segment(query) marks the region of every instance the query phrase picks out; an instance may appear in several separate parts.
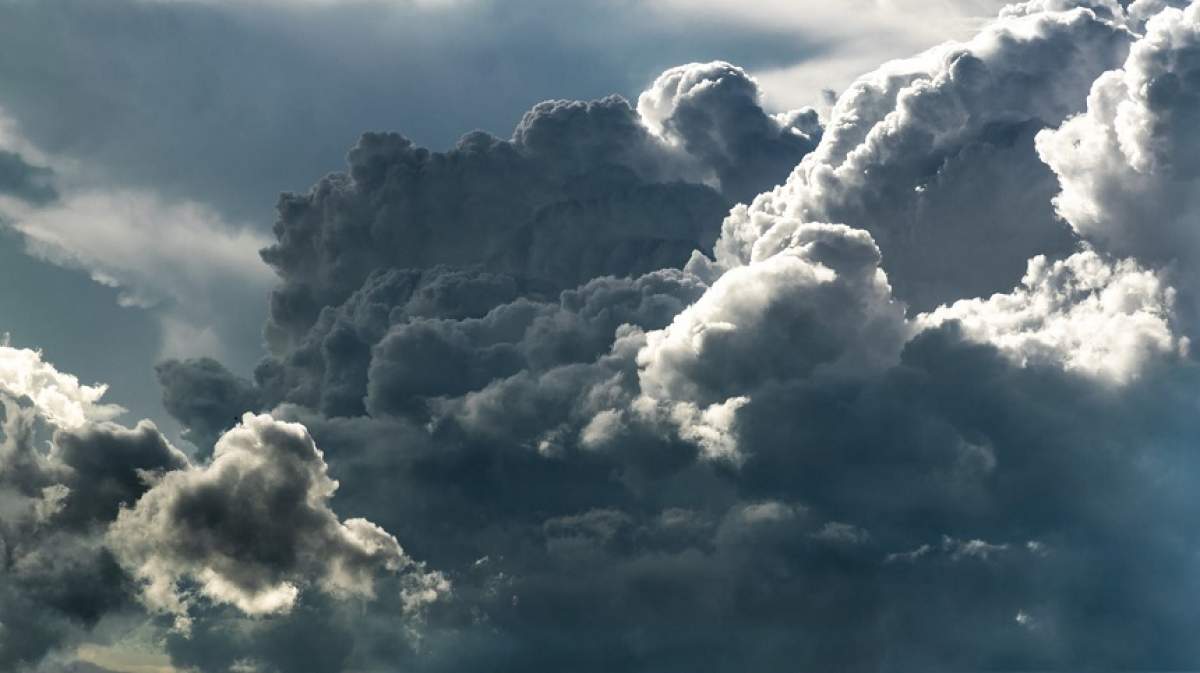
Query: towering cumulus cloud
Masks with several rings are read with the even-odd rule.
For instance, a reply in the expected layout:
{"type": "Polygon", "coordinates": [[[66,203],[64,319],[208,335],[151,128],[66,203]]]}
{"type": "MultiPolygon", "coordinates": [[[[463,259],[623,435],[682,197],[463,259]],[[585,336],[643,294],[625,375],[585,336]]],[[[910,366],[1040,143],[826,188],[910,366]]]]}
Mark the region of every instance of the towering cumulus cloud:
{"type": "Polygon", "coordinates": [[[476,131],[445,154],[426,151],[397,134],[366,134],[350,152],[348,170],[280,200],[275,242],[261,253],[279,276],[265,331],[272,352],[247,379],[211,359],[163,362],[157,369],[166,405],[195,449],[187,458],[147,422],[130,429],[110,422],[120,410],[27,351],[0,349],[0,388],[8,399],[1,478],[5,575],[0,576],[0,662],[37,663],[45,654],[146,621],[173,668],[206,672],[545,671],[601,672],[1180,669],[1200,667],[1197,502],[1200,369],[1193,360],[1197,300],[1194,177],[1200,3],[1033,0],[1008,7],[973,38],[879,67],[843,92],[823,124],[811,110],[767,114],[753,78],[728,63],[695,64],[666,70],[633,105],[619,98],[537,104],[506,141],[476,131]]]}

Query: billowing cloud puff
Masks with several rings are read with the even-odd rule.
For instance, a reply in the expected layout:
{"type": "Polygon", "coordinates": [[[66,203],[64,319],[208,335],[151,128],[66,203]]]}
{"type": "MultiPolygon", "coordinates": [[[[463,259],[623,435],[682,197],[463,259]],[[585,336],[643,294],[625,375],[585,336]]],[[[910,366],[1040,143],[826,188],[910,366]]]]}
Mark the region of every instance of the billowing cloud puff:
{"type": "MultiPolygon", "coordinates": [[[[41,662],[48,651],[80,639],[111,617],[119,622],[137,614],[137,598],[150,609],[169,613],[185,629],[196,590],[215,603],[229,603],[250,616],[286,611],[311,584],[333,598],[375,598],[377,577],[391,577],[389,605],[399,612],[415,613],[450,592],[450,583],[443,574],[427,571],[404,554],[394,537],[363,518],[339,519],[327,506],[338,485],[328,475],[323,458],[302,426],[246,414],[242,425],[221,437],[211,462],[194,466],[147,420],[130,429],[108,420],[122,410],[102,403],[103,386],[81,386],[75,377],[58,371],[35,352],[0,345],[0,400],[3,420],[0,437],[0,668],[22,671],[41,662]]],[[[216,363],[201,361],[210,377],[188,382],[215,399],[231,393],[216,363]]],[[[211,405],[179,402],[179,408],[204,418],[211,405]]],[[[193,374],[201,367],[163,372],[168,378],[193,374]]]]}
{"type": "Polygon", "coordinates": [[[879,268],[879,252],[869,234],[840,225],[798,224],[780,244],[783,249],[775,255],[732,269],[720,277],[699,300],[677,315],[669,326],[646,335],[646,344],[637,353],[638,379],[642,396],[637,405],[644,415],[651,404],[678,426],[682,437],[697,442],[710,456],[738,458],[738,451],[727,433],[737,409],[748,401],[754,390],[767,385],[835,373],[846,375],[877,371],[894,363],[908,334],[903,305],[893,299],[885,274],[879,268]]]}
{"type": "Polygon", "coordinates": [[[184,437],[207,455],[224,429],[234,426],[244,411],[258,409],[262,404],[259,392],[250,382],[231,373],[219,362],[210,358],[198,358],[186,360],[169,360],[159,363],[155,369],[163,394],[163,406],[186,427],[184,437]]]}
{"type": "Polygon", "coordinates": [[[166,473],[133,507],[121,511],[108,533],[108,541],[121,564],[142,583],[142,598],[148,607],[175,615],[178,627],[187,628],[189,597],[180,585],[185,579],[197,583],[200,594],[215,602],[231,604],[250,615],[286,612],[292,608],[302,588],[312,584],[335,596],[374,597],[374,575],[380,572],[424,572],[404,553],[394,537],[365,519],[340,520],[328,507],[338,483],[329,478],[324,458],[303,426],[246,413],[241,423],[218,440],[210,464],[166,473]]]}
{"type": "Polygon", "coordinates": [[[686,400],[707,404],[743,394],[772,381],[809,377],[819,368],[842,370],[875,369],[893,363],[906,336],[902,306],[893,301],[886,277],[878,268],[879,250],[866,232],[839,225],[798,224],[780,253],[724,273],[698,301],[676,316],[669,327],[647,335],[647,346],[638,353],[641,389],[654,398],[686,400]]]}
{"type": "Polygon", "coordinates": [[[1200,113],[1200,6],[1194,3],[1183,9],[1165,8],[1147,21],[1144,35],[1133,46],[1122,67],[1103,74],[1092,86],[1085,113],[1066,121],[1060,128],[1039,133],[1036,145],[1041,156],[1060,178],[1061,191],[1053,200],[1058,211],[1079,235],[1118,255],[1132,255],[1147,263],[1159,265],[1175,263],[1194,282],[1194,267],[1200,247],[1200,188],[1200,137],[1194,132],[1200,113]]]}
{"type": "Polygon", "coordinates": [[[822,131],[816,112],[810,108],[769,117],[760,106],[758,85],[742,69],[724,62],[680,66],[666,71],[638,98],[637,109],[640,119],[653,134],[698,160],[702,170],[710,171],[722,191],[737,201],[747,201],[790,171],[801,156],[816,146],[822,131]]]}
{"type": "Polygon", "coordinates": [[[57,371],[52,365],[43,361],[40,353],[32,350],[12,348],[5,342],[0,347],[0,392],[10,397],[30,399],[38,412],[55,425],[66,428],[76,428],[89,421],[108,420],[124,412],[119,406],[101,403],[100,399],[107,390],[103,385],[90,386],[81,384],[75,376],[57,371]]]}
{"type": "Polygon", "coordinates": [[[106,421],[121,412],[120,408],[101,402],[104,386],[81,386],[75,377],[59,371],[33,351],[0,346],[0,400],[4,422],[0,428],[0,668],[13,671],[38,662],[48,650],[93,628],[104,615],[129,608],[128,581],[103,542],[103,531],[122,505],[133,504],[160,474],[186,465],[186,457],[167,442],[152,424],[144,421],[131,429],[106,421]]]}
{"type": "Polygon", "coordinates": [[[1172,323],[1175,293],[1158,273],[1141,268],[1130,259],[1111,264],[1095,252],[1085,251],[1053,264],[1042,255],[1031,260],[1021,286],[1009,294],[997,294],[988,299],[963,300],[918,317],[917,323],[928,329],[952,320],[959,322],[967,338],[996,346],[1020,365],[1042,363],[1079,371],[1121,383],[1138,374],[1149,359],[1175,353],[1187,355],[1189,339],[1176,335],[1172,323]]]}
{"type": "Polygon", "coordinates": [[[1119,63],[1133,37],[1127,29],[1082,7],[1063,11],[1039,11],[994,21],[969,42],[945,44],[913,59],[892,62],[859,79],[839,98],[820,144],[800,164],[785,185],[757,197],[748,208],[736,208],[726,220],[714,253],[725,269],[774,253],[755,247],[778,222],[787,228],[793,220],[843,223],[870,232],[883,252],[883,265],[900,299],[923,311],[944,302],[1001,291],[1016,283],[1029,256],[1070,250],[1070,232],[1056,221],[1048,200],[1058,186],[1033,149],[1033,134],[1080,110],[1085,93],[1096,76],[1119,63]]]}

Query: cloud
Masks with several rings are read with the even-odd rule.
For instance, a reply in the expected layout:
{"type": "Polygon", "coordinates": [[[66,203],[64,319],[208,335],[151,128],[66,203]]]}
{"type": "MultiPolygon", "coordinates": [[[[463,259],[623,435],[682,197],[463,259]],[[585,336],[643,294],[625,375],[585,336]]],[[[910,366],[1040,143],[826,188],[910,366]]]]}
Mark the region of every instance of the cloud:
{"type": "Polygon", "coordinates": [[[867,233],[840,225],[798,224],[781,252],[722,275],[699,300],[677,315],[667,328],[647,335],[647,346],[638,353],[639,379],[642,390],[652,397],[710,403],[748,392],[771,381],[808,377],[819,368],[850,370],[885,366],[895,359],[906,336],[902,306],[893,301],[886,277],[878,269],[879,251],[867,233]]]}
{"type": "MultiPolygon", "coordinates": [[[[155,190],[116,184],[106,175],[96,175],[99,166],[76,156],[51,152],[29,140],[28,129],[14,121],[5,110],[0,112],[0,228],[13,232],[28,255],[70,271],[84,271],[95,283],[115,289],[121,307],[148,311],[160,325],[161,354],[192,356],[205,354],[244,359],[239,347],[231,347],[249,334],[253,343],[259,339],[239,318],[260,319],[261,301],[271,283],[271,272],[253,253],[266,242],[245,223],[230,223],[215,209],[193,200],[167,197],[155,190]]],[[[49,291],[31,283],[35,299],[57,309],[56,297],[38,297],[49,291]]],[[[36,318],[9,318],[13,329],[39,324],[36,318]]]]}
{"type": "Polygon", "coordinates": [[[1036,254],[1069,251],[1073,241],[1047,204],[1058,185],[1037,157],[1031,140],[1039,129],[1058,123],[1081,108],[1086,90],[1098,75],[1119,63],[1133,37],[1127,29],[1084,8],[997,19],[969,41],[944,44],[911,59],[890,62],[854,82],[836,103],[820,147],[804,159],[784,185],[757,197],[749,207],[736,209],[726,221],[715,250],[718,263],[726,269],[773,253],[770,230],[778,220],[786,230],[792,220],[839,222],[869,231],[883,252],[883,265],[899,297],[915,309],[926,310],[944,302],[1005,290],[1019,279],[1026,259],[1036,254]],[[755,250],[758,241],[767,241],[765,251],[755,250]]]}
{"type": "Polygon", "coordinates": [[[1124,382],[1142,372],[1147,361],[1174,353],[1188,355],[1189,339],[1177,334],[1173,325],[1175,289],[1166,284],[1161,274],[1141,268],[1131,259],[1112,263],[1090,250],[1050,264],[1042,255],[1031,260],[1021,287],[1009,294],[998,294],[986,299],[962,300],[916,318],[925,329],[957,320],[968,338],[995,346],[1023,366],[1033,362],[1052,363],[1067,370],[1080,371],[1109,381],[1124,382]]]}
{"type": "Polygon", "coordinates": [[[651,132],[669,144],[681,147],[711,171],[722,190],[736,201],[750,200],[773,180],[785,174],[819,141],[822,130],[816,111],[810,108],[769,117],[762,111],[758,84],[742,70],[727,63],[715,62],[675,67],[665,72],[637,99],[638,116],[651,132]]]}
{"type": "Polygon", "coordinates": [[[1200,10],[1195,3],[1183,9],[1166,7],[1145,22],[1145,35],[1134,44],[1122,66],[1099,77],[1090,90],[1086,112],[1037,135],[1037,151],[1059,178],[1061,190],[1053,199],[1057,210],[1079,235],[1116,255],[1131,255],[1150,265],[1174,265],[1184,281],[1185,307],[1195,321],[1194,264],[1200,245],[1194,224],[1198,208],[1195,186],[1200,176],[1200,164],[1196,163],[1197,138],[1192,130],[1200,111],[1200,91],[1193,75],[1200,61],[1200,29],[1196,26],[1200,10]]]}
{"type": "Polygon", "coordinates": [[[39,413],[55,425],[67,428],[77,428],[89,421],[98,421],[110,419],[125,411],[118,406],[99,402],[107,388],[102,385],[81,385],[76,377],[58,371],[51,365],[43,360],[39,352],[27,349],[11,348],[5,342],[0,348],[0,393],[15,399],[28,398],[39,413]]]}
{"type": "Polygon", "coordinates": [[[683,72],[707,93],[654,107],[652,123],[687,141],[664,140],[648,131],[639,112],[618,96],[590,102],[549,101],[534,107],[523,118],[508,142],[480,132],[467,135],[448,153],[432,153],[395,134],[366,134],[349,154],[349,173],[327,176],[308,193],[287,195],[280,202],[275,242],[262,256],[287,282],[273,294],[268,334],[277,350],[291,347],[317,319],[321,307],[343,303],[366,279],[372,269],[426,268],[437,265],[475,266],[511,276],[526,290],[565,290],[598,276],[639,274],[684,263],[694,248],[710,246],[722,215],[749,183],[768,186],[781,178],[810,147],[818,130],[809,112],[786,122],[803,126],[809,135],[797,134],[758,108],[756,84],[739,69],[720,63],[689,66],[661,79],[648,95],[656,99],[683,72]],[[762,155],[756,164],[731,164],[727,152],[748,149],[762,155]],[[720,191],[698,183],[712,176],[720,191]]]}
{"type": "MultiPolygon", "coordinates": [[[[289,610],[310,585],[335,598],[374,599],[377,574],[393,577],[391,604],[413,616],[451,591],[448,579],[406,556],[393,536],[363,518],[339,519],[327,505],[338,486],[304,427],[248,413],[238,427],[223,434],[209,463],[194,465],[147,420],[130,429],[107,420],[121,410],[99,402],[105,388],[80,386],[74,376],[59,372],[36,352],[1,346],[3,423],[0,429],[0,619],[0,665],[16,671],[37,665],[49,652],[88,640],[88,633],[104,624],[136,617],[136,600],[175,617],[177,626],[186,630],[195,598],[183,582],[195,582],[200,594],[215,604],[229,603],[250,616],[289,610]]],[[[212,362],[199,361],[219,383],[222,371],[212,362]]],[[[195,372],[164,371],[166,377],[186,376],[195,372]]]]}
{"type": "Polygon", "coordinates": [[[235,425],[246,410],[254,410],[262,406],[259,393],[251,383],[233,374],[217,361],[210,358],[167,360],[156,365],[155,371],[162,390],[164,407],[188,429],[183,436],[204,453],[209,452],[223,431],[235,425]]]}
{"type": "Polygon", "coordinates": [[[0,666],[15,670],[37,663],[48,651],[85,633],[107,614],[129,609],[128,581],[103,543],[103,529],[121,506],[136,501],[158,474],[181,467],[187,460],[147,421],[130,430],[106,420],[122,410],[100,402],[104,386],[80,386],[74,376],[59,372],[35,352],[0,346],[2,421],[0,435],[0,597],[0,666]]]}
{"type": "MultiPolygon", "coordinates": [[[[175,615],[177,628],[188,629],[190,600],[177,585],[186,578],[197,583],[200,594],[213,602],[231,604],[250,616],[290,611],[303,587],[313,584],[332,596],[374,598],[375,572],[425,571],[404,554],[394,536],[361,517],[342,521],[327,506],[338,485],[329,477],[323,457],[302,425],[280,422],[264,415],[245,414],[241,423],[218,440],[210,464],[168,472],[133,507],[121,511],[108,532],[108,541],[120,563],[142,583],[142,599],[150,609],[175,615]]],[[[434,596],[442,585],[434,582],[434,596]]]]}

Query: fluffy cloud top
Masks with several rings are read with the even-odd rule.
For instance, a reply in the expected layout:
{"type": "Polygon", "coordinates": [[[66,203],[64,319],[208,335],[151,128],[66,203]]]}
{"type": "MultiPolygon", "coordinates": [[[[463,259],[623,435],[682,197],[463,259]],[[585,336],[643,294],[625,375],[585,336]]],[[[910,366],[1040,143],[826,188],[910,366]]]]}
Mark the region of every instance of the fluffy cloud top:
{"type": "Polygon", "coordinates": [[[0,392],[12,398],[27,398],[31,400],[39,413],[45,416],[52,424],[69,429],[83,426],[86,422],[111,419],[124,411],[119,406],[101,403],[100,399],[107,392],[104,385],[81,385],[76,377],[60,372],[42,359],[41,354],[33,350],[13,348],[0,344],[0,392]]]}
{"type": "Polygon", "coordinates": [[[774,253],[771,230],[777,223],[786,230],[796,221],[838,222],[869,231],[883,251],[883,266],[901,298],[918,309],[930,309],[943,302],[1005,290],[1019,279],[1026,259],[1038,253],[1067,251],[1072,244],[1067,230],[1056,222],[1048,201],[1058,186],[1033,149],[1032,138],[1039,129],[1057,124],[1079,110],[1087,89],[1098,75],[1120,63],[1134,37],[1125,27],[1084,7],[1063,11],[1035,11],[994,21],[968,42],[945,44],[911,59],[891,62],[859,79],[838,99],[820,146],[802,161],[784,186],[758,196],[748,208],[736,208],[725,222],[714,252],[725,269],[774,253]]]}
{"type": "Polygon", "coordinates": [[[75,377],[58,371],[36,352],[0,346],[0,402],[4,406],[0,435],[0,667],[13,671],[38,662],[48,651],[97,624],[104,615],[128,608],[127,582],[102,539],[104,526],[115,517],[119,507],[136,501],[158,474],[184,466],[187,460],[147,421],[131,429],[106,421],[123,410],[100,402],[104,386],[81,386],[75,377]]]}
{"type": "Polygon", "coordinates": [[[917,322],[927,329],[956,320],[970,339],[994,345],[1021,365],[1037,362],[1080,371],[1116,382],[1125,382],[1140,372],[1148,360],[1174,353],[1187,356],[1189,338],[1177,334],[1172,324],[1175,290],[1165,284],[1161,274],[1141,268],[1131,259],[1112,264],[1093,251],[1085,251],[1052,263],[1041,255],[1031,260],[1021,287],[1009,294],[997,294],[988,299],[963,300],[918,317],[917,322]]]}
{"type": "Polygon", "coordinates": [[[1200,7],[1194,3],[1183,9],[1166,7],[1145,22],[1145,35],[1134,45],[1123,65],[1102,75],[1092,84],[1085,113],[1070,119],[1059,128],[1039,133],[1036,146],[1041,156],[1059,177],[1061,192],[1053,199],[1058,211],[1079,235],[1116,254],[1136,256],[1147,263],[1162,265],[1174,262],[1191,279],[1200,243],[1196,222],[1200,212],[1197,185],[1200,180],[1200,140],[1194,130],[1200,115],[1200,83],[1196,80],[1200,59],[1200,7]]]}

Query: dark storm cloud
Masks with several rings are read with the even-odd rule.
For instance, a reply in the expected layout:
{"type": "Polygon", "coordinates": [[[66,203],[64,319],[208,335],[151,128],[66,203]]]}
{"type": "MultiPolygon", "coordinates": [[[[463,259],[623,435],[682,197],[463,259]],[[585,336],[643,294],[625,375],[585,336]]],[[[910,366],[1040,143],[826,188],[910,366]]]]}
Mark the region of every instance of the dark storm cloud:
{"type": "MultiPolygon", "coordinates": [[[[1200,616],[1173,587],[1194,585],[1187,552],[1197,542],[1178,512],[1195,510],[1187,485],[1196,476],[1186,439],[1195,432],[1191,369],[1116,393],[1096,392],[1095,382],[1051,368],[1019,368],[991,347],[970,344],[949,326],[917,338],[896,366],[866,380],[822,379],[769,386],[741,410],[737,440],[755,451],[736,473],[684,459],[640,484],[624,456],[584,453],[547,461],[495,422],[485,445],[420,439],[420,429],[361,419],[310,423],[329,447],[350,489],[345,506],[396,518],[405,538],[454,570],[456,608],[483,611],[488,625],[463,633],[451,614],[431,617],[426,650],[410,664],[420,670],[491,669],[688,670],[753,662],[757,671],[796,666],[875,671],[901,661],[939,670],[1025,666],[1183,664],[1199,654],[1183,645],[1200,616]],[[1140,571],[1148,557],[1162,562],[1162,576],[1140,571]],[[385,503],[371,495],[386,485],[399,493],[385,503]]],[[[548,411],[559,392],[550,388],[539,410],[548,411]]],[[[508,387],[512,404],[534,392],[508,387]]]]}
{"type": "MultiPolygon", "coordinates": [[[[0,345],[0,396],[4,413],[0,437],[0,664],[7,670],[34,670],[48,652],[81,639],[107,615],[136,615],[137,598],[152,611],[172,615],[182,633],[187,631],[189,608],[200,602],[180,583],[187,579],[215,606],[228,603],[247,615],[286,612],[302,590],[315,586],[335,598],[373,599],[377,572],[388,576],[389,604],[412,615],[450,589],[444,577],[407,557],[393,537],[365,519],[339,519],[326,505],[338,485],[328,477],[322,455],[303,428],[247,414],[239,426],[221,436],[210,463],[195,467],[147,420],[130,429],[105,420],[121,410],[98,403],[104,388],[80,386],[75,378],[54,369],[35,352],[0,345]]],[[[220,378],[220,371],[210,367],[209,376],[220,378]]]]}
{"type": "MultiPolygon", "coordinates": [[[[695,59],[727,58],[754,68],[793,63],[821,51],[823,36],[797,36],[778,27],[732,25],[698,13],[663,22],[661,7],[590,1],[564,4],[548,1],[261,3],[137,0],[2,0],[0,6],[0,112],[6,127],[67,168],[56,218],[73,217],[77,227],[55,230],[42,244],[68,243],[51,262],[83,267],[105,282],[121,283],[123,298],[164,305],[149,311],[113,312],[102,287],[89,290],[93,303],[62,306],[62,296],[32,278],[51,275],[54,286],[69,284],[71,272],[35,268],[27,259],[10,266],[22,287],[14,309],[0,327],[22,343],[41,345],[78,370],[112,382],[132,409],[159,419],[165,416],[157,403],[142,394],[154,388],[147,357],[219,356],[233,370],[247,374],[262,355],[260,330],[265,308],[258,289],[248,289],[249,261],[236,261],[238,274],[211,271],[231,261],[190,254],[169,258],[174,242],[197,253],[226,238],[267,233],[277,194],[309,185],[341,162],[347,146],[364,131],[399,129],[429,147],[448,149],[465,130],[483,128],[506,135],[533,102],[553,97],[591,98],[614,92],[634,95],[665,67],[695,59]],[[89,347],[55,333],[84,309],[101,313],[102,330],[127,333],[137,324],[137,343],[117,339],[102,358],[84,358],[89,347]],[[112,218],[97,217],[96,203],[73,201],[71,188],[118,194],[103,204],[112,218]],[[199,241],[186,241],[196,223],[180,222],[197,208],[214,216],[199,241]],[[157,254],[124,255],[148,237],[162,240],[157,254]],[[114,226],[128,219],[144,219],[142,231],[114,226]],[[128,216],[146,200],[153,206],[140,218],[128,216]]],[[[20,257],[24,240],[0,254],[20,257]]],[[[682,190],[664,209],[692,197],[682,190]]],[[[36,183],[38,198],[52,194],[36,183]]]]}
{"type": "Polygon", "coordinates": [[[204,453],[209,452],[222,431],[236,425],[242,413],[259,408],[261,404],[259,394],[252,383],[231,373],[220,363],[210,357],[186,360],[168,360],[157,365],[155,370],[163,395],[163,404],[167,411],[186,428],[184,437],[204,453]]]}
{"type": "Polygon", "coordinates": [[[1146,37],[1135,44],[1122,66],[1095,80],[1085,113],[1037,136],[1037,151],[1059,177],[1061,189],[1054,198],[1055,208],[1080,236],[1118,254],[1131,255],[1150,263],[1173,266],[1179,277],[1184,308],[1191,315],[1193,334],[1200,319],[1200,297],[1195,296],[1197,257],[1200,253],[1200,241],[1195,224],[1200,207],[1195,189],[1200,178],[1199,141],[1193,130],[1200,116],[1200,32],[1196,25],[1200,10],[1194,3],[1185,9],[1169,8],[1153,16],[1145,24],[1146,37]]]}

